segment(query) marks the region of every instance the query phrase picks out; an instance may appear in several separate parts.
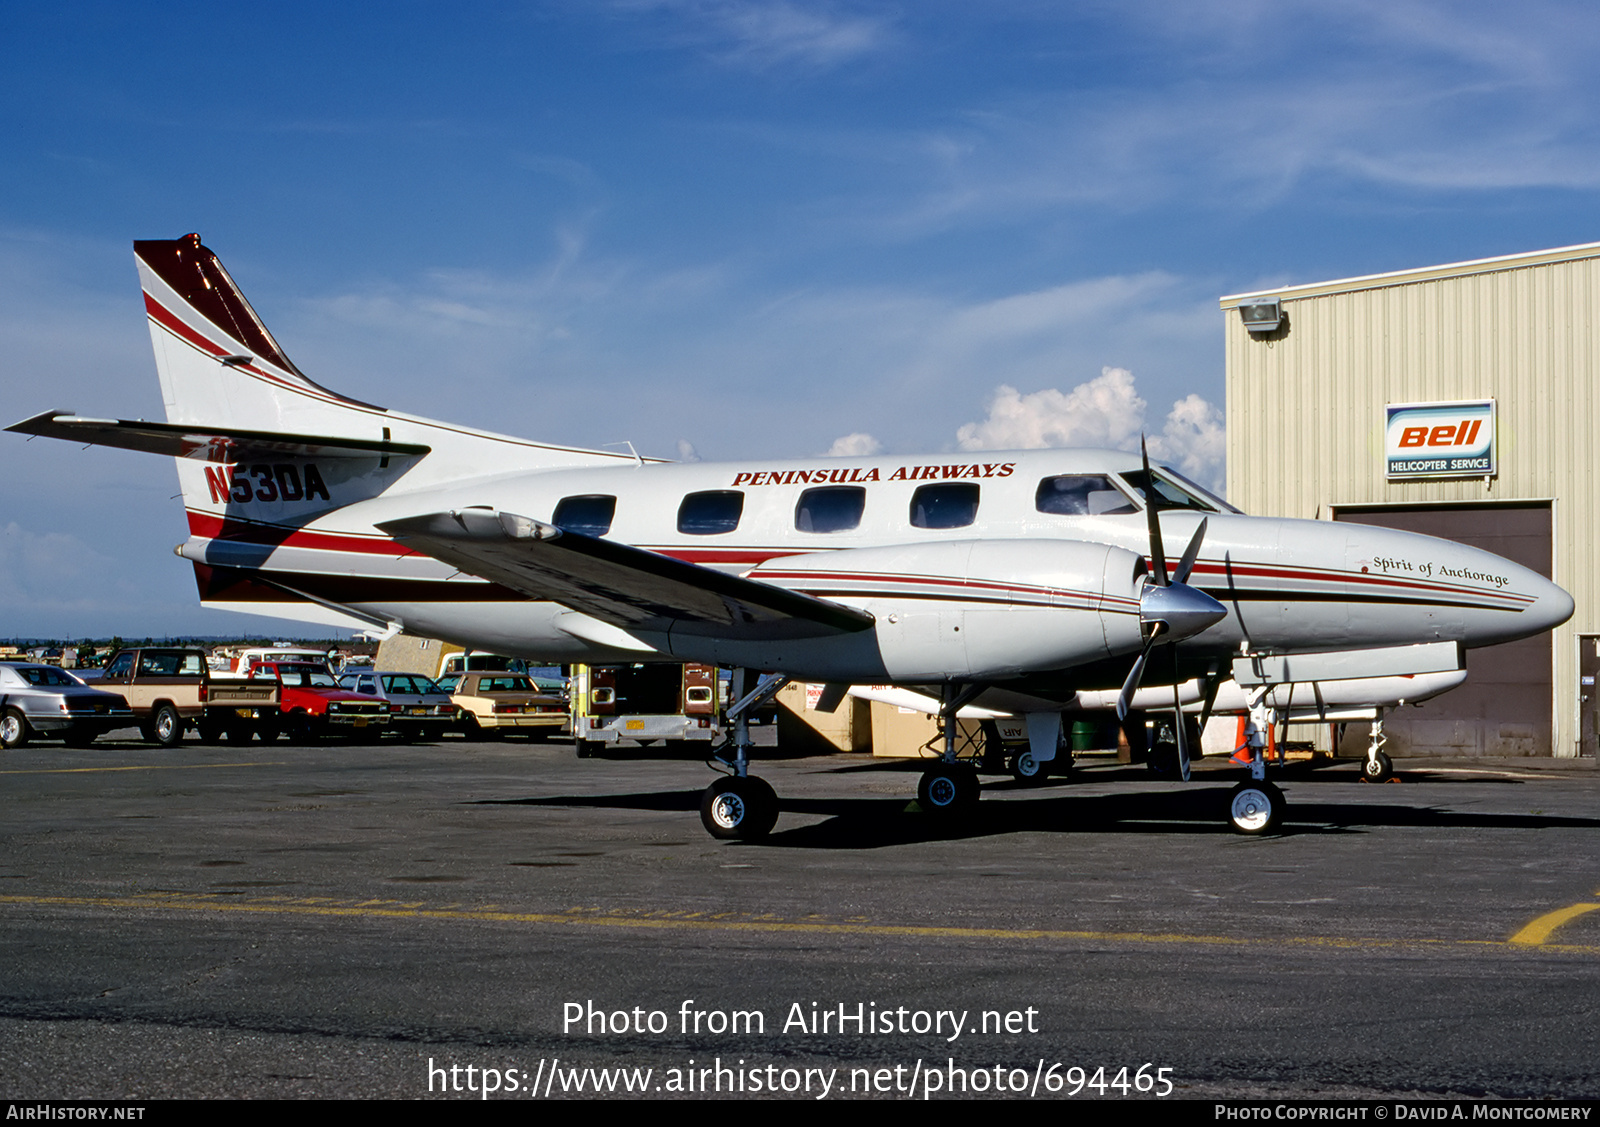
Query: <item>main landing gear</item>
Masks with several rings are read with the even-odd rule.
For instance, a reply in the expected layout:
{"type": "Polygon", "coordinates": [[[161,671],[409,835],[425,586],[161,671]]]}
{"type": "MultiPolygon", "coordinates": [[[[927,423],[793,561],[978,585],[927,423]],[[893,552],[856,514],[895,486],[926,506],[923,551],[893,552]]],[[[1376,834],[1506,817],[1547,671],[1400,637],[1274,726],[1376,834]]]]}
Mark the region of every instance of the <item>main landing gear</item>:
{"type": "Polygon", "coordinates": [[[777,797],[772,787],[762,779],[748,775],[750,741],[749,714],[772,697],[790,680],[783,674],[767,674],[753,691],[744,694],[745,669],[735,668],[729,688],[736,699],[726,714],[733,723],[732,760],[713,753],[713,762],[731,773],[709,786],[703,793],[700,808],[702,822],[708,833],[719,839],[755,840],[766,836],[775,824],[779,810],[777,797]]]}
{"type": "Polygon", "coordinates": [[[957,719],[958,710],[982,692],[982,685],[962,687],[953,683],[944,685],[940,713],[943,749],[939,763],[925,770],[919,781],[917,796],[919,805],[923,812],[943,821],[954,821],[969,815],[976,809],[980,795],[980,784],[975,766],[957,758],[959,733],[957,719]]]}

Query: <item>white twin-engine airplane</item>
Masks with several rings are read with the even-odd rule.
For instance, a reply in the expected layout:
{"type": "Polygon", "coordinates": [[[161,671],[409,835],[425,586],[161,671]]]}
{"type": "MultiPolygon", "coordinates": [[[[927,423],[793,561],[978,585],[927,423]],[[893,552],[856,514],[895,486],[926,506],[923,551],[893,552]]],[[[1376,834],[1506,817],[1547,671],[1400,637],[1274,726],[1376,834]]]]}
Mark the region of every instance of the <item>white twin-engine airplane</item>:
{"type": "MultiPolygon", "coordinates": [[[[1210,700],[1230,676],[1253,698],[1255,766],[1231,796],[1229,819],[1244,833],[1271,829],[1284,807],[1258,752],[1272,693],[1297,683],[1460,670],[1462,647],[1491,645],[1548,630],[1571,616],[1573,599],[1542,576],[1488,553],[1429,537],[1346,523],[1249,517],[1170,470],[1118,451],[1082,450],[683,464],[517,439],[395,412],[328,391],[295,368],[199,235],[134,243],[166,412],[166,424],[42,413],[8,430],[175,456],[191,534],[176,552],[193,563],[203,604],[302,619],[331,611],[335,618],[550,662],[695,661],[771,672],[732,705],[735,739],[701,805],[706,828],[717,837],[760,837],[774,826],[778,803],[769,785],[748,773],[747,712],[792,677],[827,684],[821,706],[833,707],[851,685],[901,685],[940,699],[945,753],[923,774],[918,795],[924,810],[955,815],[977,801],[977,774],[955,755],[955,713],[971,704],[1024,715],[1035,760],[1054,757],[1062,716],[1084,694],[1111,692],[1124,719],[1149,665],[1159,685],[1201,678],[1210,700]],[[1188,545],[1170,570],[1164,543],[1188,545]]],[[[1176,723],[1182,772],[1188,778],[1187,724],[1176,723]]]]}

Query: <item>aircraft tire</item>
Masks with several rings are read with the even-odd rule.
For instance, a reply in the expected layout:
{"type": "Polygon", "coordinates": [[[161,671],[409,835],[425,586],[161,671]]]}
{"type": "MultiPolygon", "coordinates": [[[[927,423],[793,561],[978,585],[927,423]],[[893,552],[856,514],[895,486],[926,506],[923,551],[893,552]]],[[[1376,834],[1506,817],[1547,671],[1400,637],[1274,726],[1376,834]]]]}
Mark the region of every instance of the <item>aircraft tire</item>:
{"type": "Polygon", "coordinates": [[[1376,757],[1378,770],[1374,771],[1372,760],[1363,760],[1361,774],[1364,781],[1372,783],[1385,783],[1394,777],[1394,769],[1392,760],[1386,753],[1379,751],[1376,757]]]}
{"type": "Polygon", "coordinates": [[[1009,767],[1010,772],[1015,780],[1020,784],[1028,786],[1037,786],[1046,783],[1054,763],[1042,763],[1035,759],[1030,749],[1019,750],[1012,758],[1009,767]]]}
{"type": "Polygon", "coordinates": [[[25,746],[30,736],[31,730],[25,717],[20,711],[14,708],[8,708],[0,716],[0,747],[9,750],[25,746]]]}
{"type": "Polygon", "coordinates": [[[766,836],[774,826],[778,812],[777,796],[768,783],[757,777],[741,778],[730,776],[718,780],[705,790],[701,804],[701,817],[706,830],[715,838],[726,840],[755,840],[766,836]]]}
{"type": "Polygon", "coordinates": [[[970,812],[977,804],[980,788],[976,773],[969,767],[959,764],[941,764],[924,771],[918,786],[918,801],[923,811],[938,817],[960,817],[970,812]]]}
{"type": "Polygon", "coordinates": [[[185,725],[183,720],[176,708],[170,705],[163,705],[156,712],[150,724],[150,733],[156,743],[165,748],[174,747],[182,741],[185,725]]]}
{"type": "Polygon", "coordinates": [[[1228,814],[1230,824],[1236,832],[1254,837],[1274,832],[1280,824],[1285,805],[1285,799],[1282,791],[1270,782],[1248,780],[1239,784],[1230,792],[1228,814]]]}

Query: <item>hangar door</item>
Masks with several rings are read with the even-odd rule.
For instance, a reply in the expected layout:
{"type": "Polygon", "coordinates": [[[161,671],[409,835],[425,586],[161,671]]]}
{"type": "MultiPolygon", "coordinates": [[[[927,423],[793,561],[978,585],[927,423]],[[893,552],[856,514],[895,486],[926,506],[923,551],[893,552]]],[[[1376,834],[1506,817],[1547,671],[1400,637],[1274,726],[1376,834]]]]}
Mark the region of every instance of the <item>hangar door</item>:
{"type": "MultiPolygon", "coordinates": [[[[1552,634],[1548,632],[1531,638],[1467,652],[1468,680],[1461,686],[1416,708],[1397,709],[1385,719],[1391,754],[1411,755],[1551,756],[1552,752],[1552,634]]],[[[1552,554],[1552,512],[1548,502],[1434,505],[1430,506],[1344,506],[1334,509],[1334,519],[1420,533],[1451,540],[1492,552],[1550,578],[1552,554]]],[[[1363,725],[1351,725],[1338,752],[1353,756],[1364,750],[1367,736],[1363,725]]]]}

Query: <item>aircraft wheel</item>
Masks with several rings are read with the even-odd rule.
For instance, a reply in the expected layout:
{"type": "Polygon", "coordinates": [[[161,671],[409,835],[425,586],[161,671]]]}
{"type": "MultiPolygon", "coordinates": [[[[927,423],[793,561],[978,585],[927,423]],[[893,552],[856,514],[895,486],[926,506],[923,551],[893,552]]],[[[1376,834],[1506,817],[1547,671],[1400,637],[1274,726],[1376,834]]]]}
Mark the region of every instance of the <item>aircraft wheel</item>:
{"type": "Polygon", "coordinates": [[[1252,780],[1241,783],[1232,790],[1229,797],[1229,822],[1237,833],[1255,836],[1270,833],[1278,827],[1285,805],[1284,795],[1275,785],[1265,781],[1257,782],[1252,780]]]}
{"type": "Polygon", "coordinates": [[[180,743],[184,733],[184,722],[176,708],[170,705],[163,705],[157,711],[151,723],[151,735],[160,746],[170,748],[180,743]]]}
{"type": "Polygon", "coordinates": [[[1376,756],[1376,764],[1370,759],[1364,760],[1361,773],[1364,780],[1373,783],[1387,782],[1394,777],[1394,770],[1391,758],[1386,753],[1379,751],[1376,756]]]}
{"type": "Polygon", "coordinates": [[[704,792],[701,805],[702,823],[714,838],[751,840],[763,837],[771,831],[778,813],[777,797],[768,783],[756,777],[725,777],[712,784],[704,792]]]}
{"type": "Polygon", "coordinates": [[[924,811],[937,816],[952,817],[967,813],[978,801],[980,788],[976,773],[970,768],[963,765],[940,764],[924,772],[918,785],[918,801],[924,811]]]}
{"type": "Polygon", "coordinates": [[[1030,750],[1024,749],[1013,757],[1010,764],[1010,773],[1017,782],[1026,785],[1040,785],[1046,781],[1050,773],[1051,763],[1042,763],[1035,758],[1030,750]]]}
{"type": "Polygon", "coordinates": [[[30,728],[26,719],[19,710],[12,708],[5,711],[0,717],[0,746],[8,750],[22,747],[26,744],[30,735],[30,728]]]}

